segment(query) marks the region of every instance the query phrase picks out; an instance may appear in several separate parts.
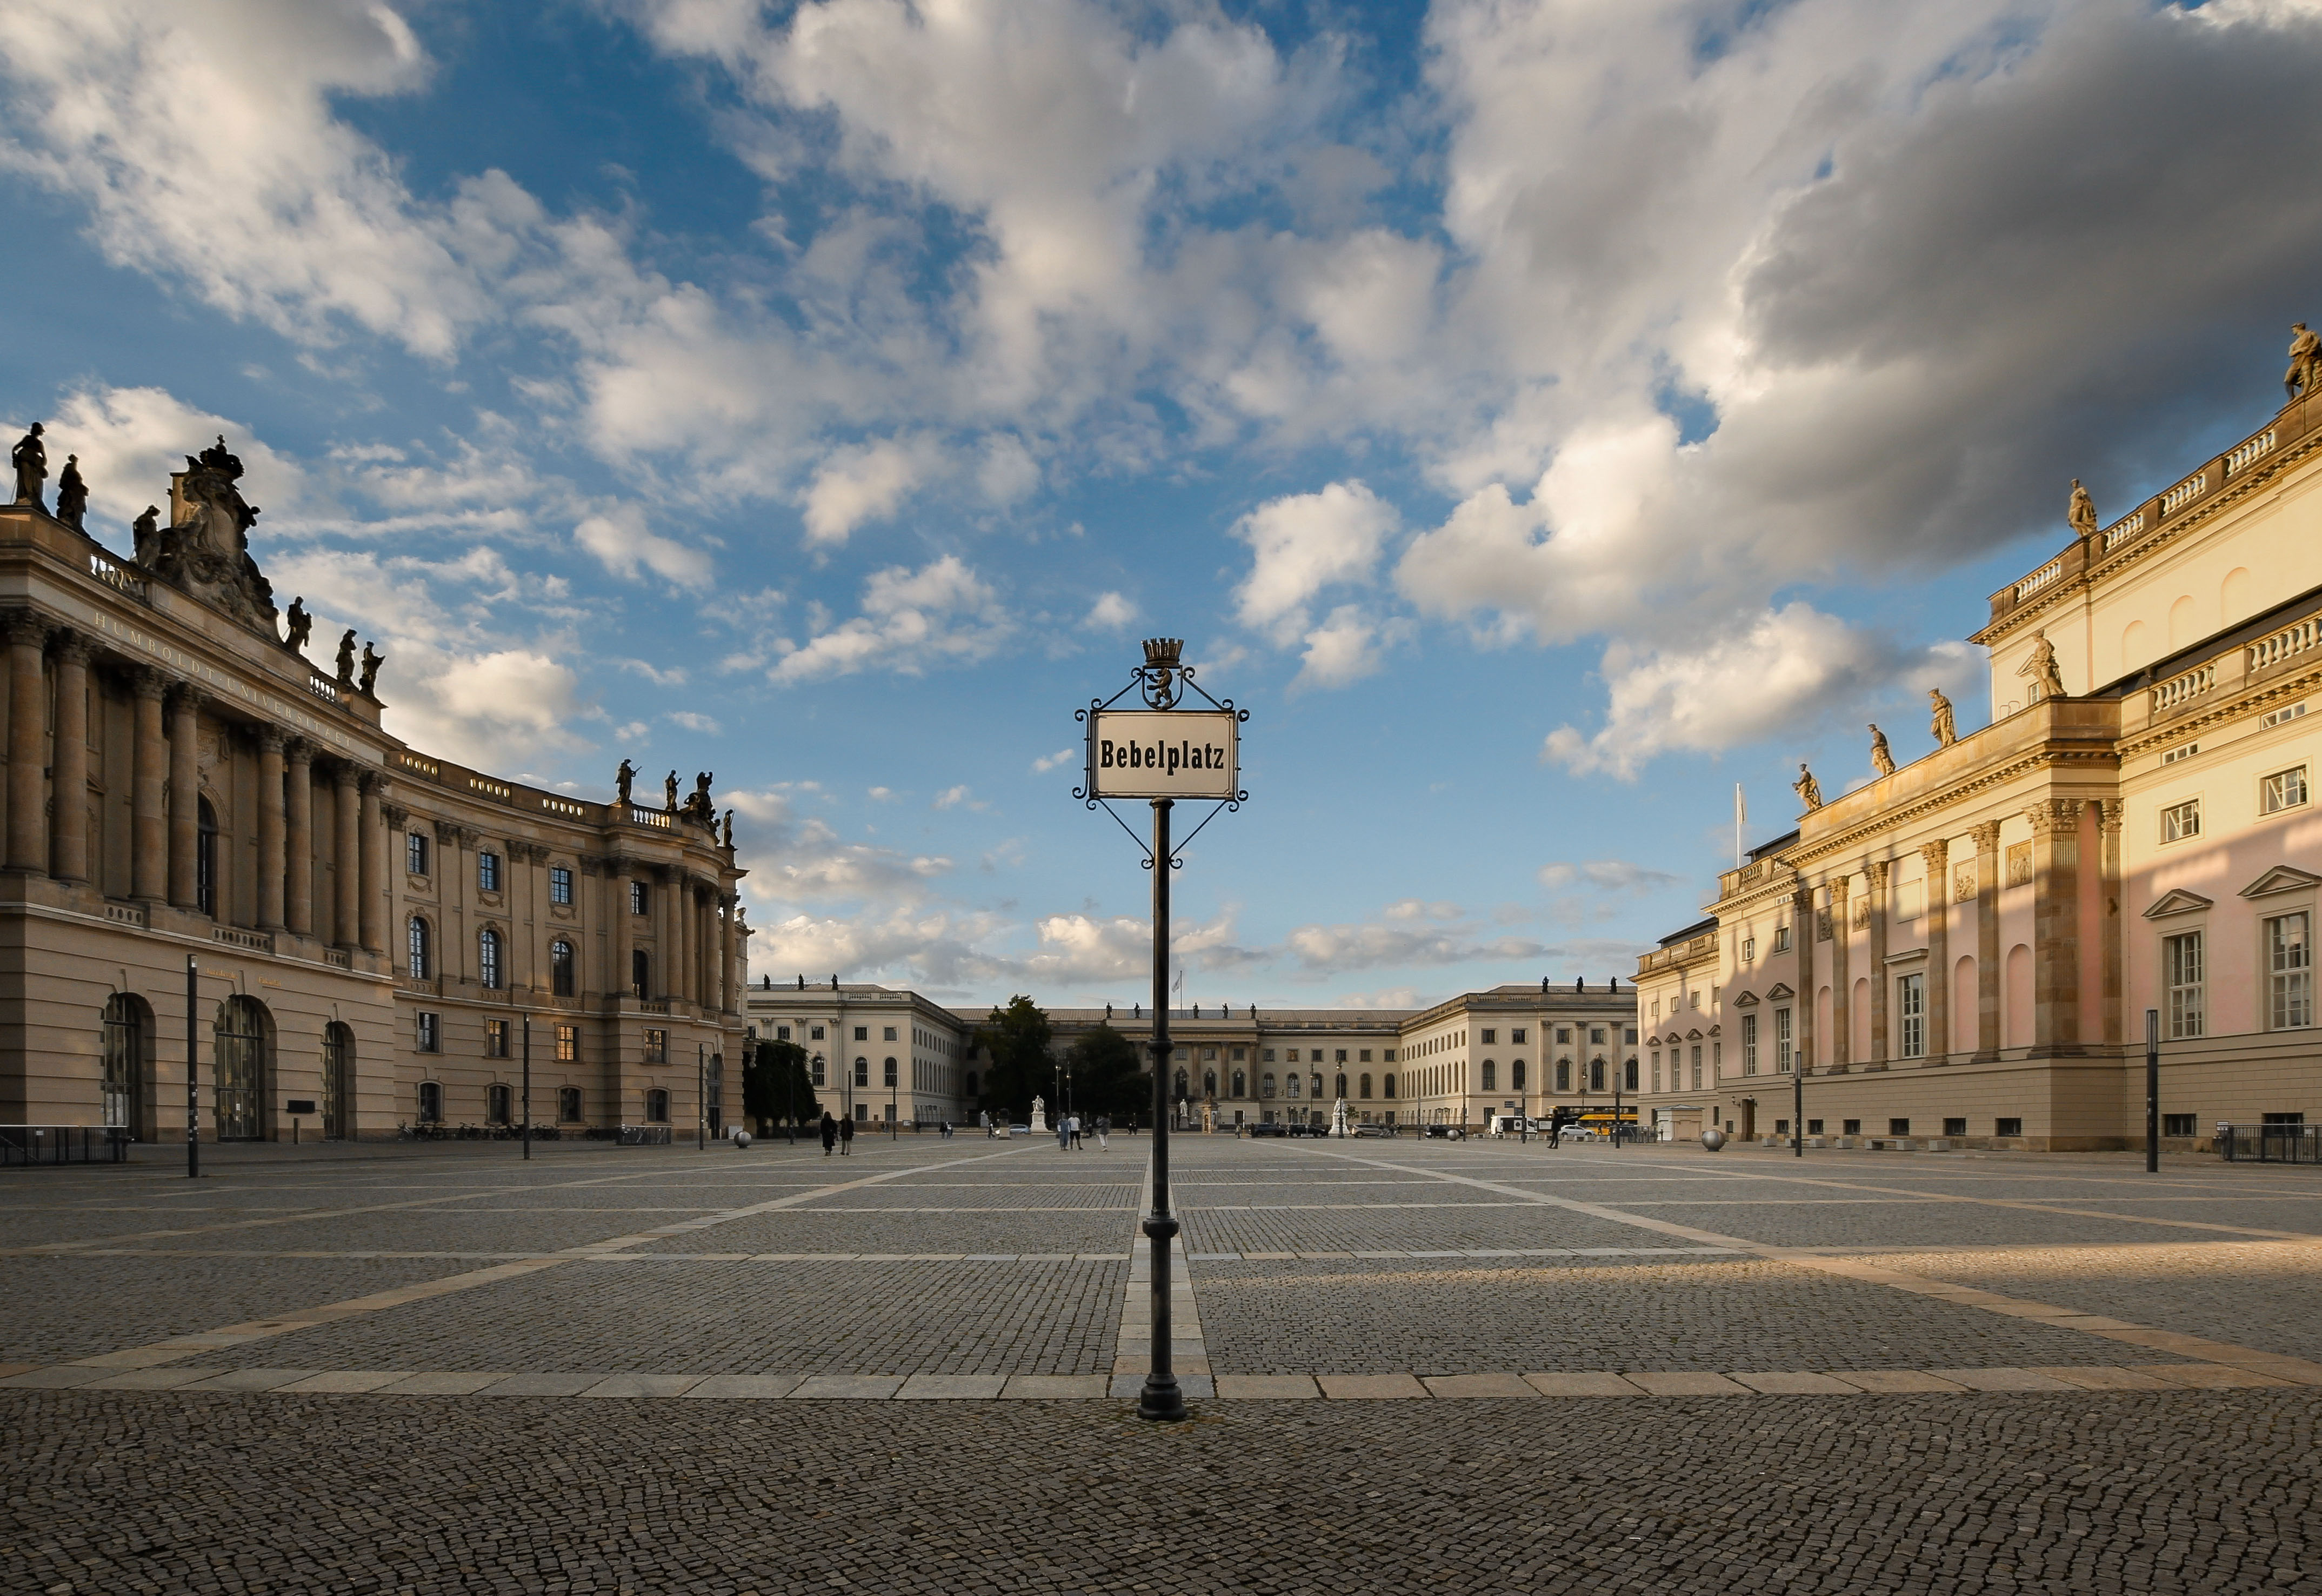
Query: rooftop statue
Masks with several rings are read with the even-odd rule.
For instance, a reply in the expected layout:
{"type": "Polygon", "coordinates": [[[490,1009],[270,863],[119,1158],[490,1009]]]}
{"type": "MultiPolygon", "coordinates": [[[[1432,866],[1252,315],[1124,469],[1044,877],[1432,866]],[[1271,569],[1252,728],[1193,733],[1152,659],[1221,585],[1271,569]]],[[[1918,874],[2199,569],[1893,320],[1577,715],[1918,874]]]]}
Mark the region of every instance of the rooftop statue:
{"type": "Polygon", "coordinates": [[[343,687],[352,688],[354,679],[354,669],[356,633],[352,627],[344,632],[338,646],[336,656],[336,681],[343,687]]]}
{"type": "Polygon", "coordinates": [[[1871,761],[1879,774],[1883,777],[1892,775],[1897,769],[1887,735],[1872,722],[1869,727],[1872,734],[1871,761]]]}
{"type": "Polygon", "coordinates": [[[2322,375],[2322,340],[2302,322],[2292,324],[2293,336],[2289,351],[2290,365],[2283,377],[2287,399],[2293,400],[2314,391],[2317,375],[2322,375]]]}
{"type": "Polygon", "coordinates": [[[672,769],[665,778],[665,813],[675,814],[679,809],[677,772],[672,769]]]}
{"type": "Polygon", "coordinates": [[[313,624],[313,616],[303,607],[303,596],[295,597],[285,616],[288,634],[286,646],[294,652],[302,652],[310,638],[313,624]]]}
{"type": "Polygon", "coordinates": [[[1820,788],[1805,763],[1801,762],[1799,778],[1792,784],[1805,811],[1812,812],[1822,807],[1823,801],[1820,788]]]}
{"type": "Polygon", "coordinates": [[[32,423],[27,433],[13,448],[11,457],[16,482],[14,504],[32,504],[36,507],[44,508],[43,492],[47,471],[45,448],[41,441],[44,431],[43,424],[32,423]]]}
{"type": "Polygon", "coordinates": [[[734,845],[733,826],[734,810],[728,807],[724,816],[722,835],[722,845],[730,850],[734,845]]]}
{"type": "Polygon", "coordinates": [[[1930,689],[1929,692],[1932,704],[1932,732],[1941,748],[1947,748],[1957,741],[1955,716],[1952,703],[1937,689],[1930,689]]]}
{"type": "Polygon", "coordinates": [[[158,522],[160,509],[159,506],[150,505],[133,522],[134,558],[138,563],[150,569],[159,558],[160,536],[158,522]]]}
{"type": "Polygon", "coordinates": [[[375,686],[378,674],[384,662],[385,656],[376,652],[368,641],[362,650],[362,663],[358,690],[367,697],[375,697],[375,686]]]}
{"type": "MultiPolygon", "coordinates": [[[[177,475],[173,489],[173,524],[161,534],[154,574],[182,591],[210,603],[248,626],[279,641],[278,616],[270,584],[248,552],[248,534],[261,511],[246,502],[237,486],[243,463],[225,447],[222,434],[214,446],[187,459],[187,470],[177,475]]],[[[342,680],[351,679],[351,669],[342,672],[342,680]]]]}
{"type": "Polygon", "coordinates": [[[57,519],[78,530],[85,530],[84,523],[88,496],[87,486],[78,468],[78,456],[69,454],[58,479],[57,519]]]}
{"type": "Polygon", "coordinates": [[[2017,671],[2017,675],[2032,678],[2038,694],[2052,697],[2066,697],[2053,648],[2041,631],[2034,634],[2032,652],[2017,671]]]}
{"type": "Polygon", "coordinates": [[[638,770],[625,757],[617,771],[616,782],[617,805],[625,808],[632,804],[632,785],[638,770]]]}
{"type": "Polygon", "coordinates": [[[2074,478],[2068,503],[2068,523],[2077,535],[2084,537],[2093,535],[2098,528],[2098,519],[2092,499],[2078,478],[2074,478]]]}

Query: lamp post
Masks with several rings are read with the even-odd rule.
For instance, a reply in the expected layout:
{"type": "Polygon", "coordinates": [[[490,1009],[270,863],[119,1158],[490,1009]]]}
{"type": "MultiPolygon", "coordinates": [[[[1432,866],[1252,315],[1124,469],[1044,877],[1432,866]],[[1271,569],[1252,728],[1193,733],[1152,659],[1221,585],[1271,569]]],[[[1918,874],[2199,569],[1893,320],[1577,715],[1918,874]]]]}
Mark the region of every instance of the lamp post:
{"type": "Polygon", "coordinates": [[[697,1041],[697,1149],[706,1151],[707,1109],[706,1044],[697,1041]]]}
{"type": "MultiPolygon", "coordinates": [[[[813,1069],[823,1070],[827,1064],[823,1055],[818,1053],[812,1055],[810,1062],[813,1069]]],[[[793,1122],[794,1120],[794,1094],[792,1099],[793,1122]]]]}
{"type": "Polygon", "coordinates": [[[531,1119],[531,1038],[530,1017],[527,1012],[522,1018],[522,1105],[523,1125],[521,1134],[524,1161],[530,1161],[532,1156],[531,1119]]]}
{"type": "Polygon", "coordinates": [[[2145,1166],[2147,1172],[2159,1172],[2160,1098],[2159,1077],[2159,1010],[2148,1009],[2145,1013],[2145,1166]]]}
{"type": "Polygon", "coordinates": [[[187,1178],[198,1178],[198,1091],[197,959],[190,953],[186,959],[186,1017],[187,1035],[187,1178]]]}

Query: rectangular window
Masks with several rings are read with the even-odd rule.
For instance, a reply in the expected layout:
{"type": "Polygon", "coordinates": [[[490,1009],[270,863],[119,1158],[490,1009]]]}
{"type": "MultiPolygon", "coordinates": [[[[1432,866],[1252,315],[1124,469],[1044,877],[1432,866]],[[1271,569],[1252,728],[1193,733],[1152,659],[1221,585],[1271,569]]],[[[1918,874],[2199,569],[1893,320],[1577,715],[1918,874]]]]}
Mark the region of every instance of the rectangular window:
{"type": "Polygon", "coordinates": [[[581,1088],[567,1086],[557,1090],[558,1120],[562,1124],[577,1124],[583,1120],[581,1088]]]}
{"type": "Polygon", "coordinates": [[[572,901],[572,879],[571,868],[562,866],[552,866],[550,872],[550,898],[553,905],[570,906],[572,901]]]}
{"type": "Polygon", "coordinates": [[[1758,1073],[1758,1015],[1747,1014],[1742,1017],[1742,1073],[1745,1077],[1753,1076],[1758,1073]]]}
{"type": "Polygon", "coordinates": [[[2191,757],[2199,753],[2200,745],[2196,743],[2183,744],[2164,752],[2162,757],[2162,763],[2166,766],[2191,757]]]}
{"type": "Polygon", "coordinates": [[[1911,973],[1897,978],[1896,993],[1899,1026],[1899,1058],[1913,1059],[1925,1057],[1927,1048],[1925,992],[1925,977],[1924,973],[1911,973]]]}
{"type": "Polygon", "coordinates": [[[891,1043],[898,1040],[896,1027],[891,1026],[883,1028],[883,1040],[891,1043]]]}
{"type": "Polygon", "coordinates": [[[820,1041],[825,1039],[825,1027],[819,1024],[810,1027],[810,1040],[820,1041]]]}
{"type": "Polygon", "coordinates": [[[2262,782],[2262,813],[2270,814],[2306,804],[2308,795],[2306,766],[2299,767],[2266,776],[2262,782]]]}
{"type": "Polygon", "coordinates": [[[1481,1042],[1485,1044],[1495,1044],[1496,1039],[1496,1030],[1493,1028],[1484,1028],[1481,1034],[1481,1042]]]}
{"type": "Polygon", "coordinates": [[[868,1040],[868,1026],[854,1026],[854,1039],[858,1042],[864,1042],[868,1040]]]}
{"type": "Polygon", "coordinates": [[[2189,1137],[2199,1135],[2199,1116],[2195,1114],[2168,1114],[2162,1116],[2162,1134],[2167,1136],[2189,1137]]]}
{"type": "Polygon", "coordinates": [[[1335,1063],[1343,1064],[1348,1062],[1348,1053],[1346,1049],[1336,1049],[1335,1053],[1335,1063]]]}
{"type": "MultiPolygon", "coordinates": [[[[1690,1051],[1692,1087],[1699,1090],[1702,1083],[1702,1047],[1698,1044],[1694,1044],[1690,1051]]],[[[1722,1048],[1722,1043],[1712,1044],[1714,1048],[1722,1048]]],[[[1672,1089],[1678,1085],[1673,1079],[1672,1089]]]]}
{"type": "Polygon", "coordinates": [[[1527,1043],[1527,1030],[1523,1027],[1511,1028],[1510,1038],[1511,1045],[1520,1045],[1527,1043]]]}
{"type": "Polygon", "coordinates": [[[509,1056],[509,1021],[498,1018],[488,1018],[485,1023],[485,1055],[493,1058],[506,1058],[509,1056]]]}
{"type": "Polygon", "coordinates": [[[500,890],[500,855],[492,852],[482,852],[478,854],[478,889],[484,892],[497,892],[500,890]]]}
{"type": "Polygon", "coordinates": [[[2166,844],[2198,836],[2201,832],[2199,799],[2192,799],[2162,809],[2160,842],[2166,844]]]}
{"type": "Polygon", "coordinates": [[[429,872],[429,838],[416,831],[407,834],[407,869],[411,875],[426,876],[429,872]]]}
{"type": "Polygon", "coordinates": [[[789,1041],[791,1037],[791,1027],[786,1024],[775,1026],[776,1039],[782,1041],[789,1041]]]}
{"type": "Polygon", "coordinates": [[[1557,1043],[1569,1044],[1572,1040],[1572,1032],[1570,1027],[1558,1027],[1556,1033],[1557,1043]]]}
{"type": "MultiPolygon", "coordinates": [[[[1650,1075],[1652,1092],[1659,1093],[1662,1089],[1662,1059],[1660,1052],[1655,1049],[1650,1055],[1650,1075]]],[[[1673,1062],[1672,1072],[1676,1067],[1673,1062]]]]}
{"type": "Polygon", "coordinates": [[[555,1028],[554,1054],[557,1061],[568,1062],[578,1062],[578,1026],[571,1024],[560,1024],[555,1028]]]}
{"type": "Polygon", "coordinates": [[[1383,1062],[1396,1062],[1396,1050],[1393,1048],[1387,1048],[1383,1051],[1383,1062]]]}
{"type": "Polygon", "coordinates": [[[1603,1026],[1591,1027],[1590,1037],[1592,1044],[1603,1044],[1605,1041],[1605,1032],[1603,1026]]]}
{"type": "Polygon", "coordinates": [[[646,884],[643,881],[632,880],[628,884],[629,912],[634,916],[645,916],[648,912],[648,899],[646,884]]]}
{"type": "Polygon", "coordinates": [[[1626,1044],[1633,1046],[1638,1042],[1638,1029],[1632,1026],[1625,1028],[1624,1035],[1626,1044]]]}
{"type": "Polygon", "coordinates": [[[1789,951],[1791,945],[1789,926],[1786,925],[1775,927],[1772,951],[1777,953],[1789,951]]]}
{"type": "Polygon", "coordinates": [[[1842,1135],[1853,1135],[1860,1134],[1861,1123],[1859,1119],[1844,1119],[1842,1123],[1842,1135]]]}
{"type": "Polygon", "coordinates": [[[2309,914],[2302,912],[2267,919],[2263,926],[2269,982],[2269,1029],[2309,1027],[2313,1023],[2312,961],[2309,914]]]}
{"type": "Polygon", "coordinates": [[[1888,1135],[1892,1136],[1907,1136],[1910,1133],[1911,1121],[1907,1118],[1890,1118],[1888,1122],[1888,1135]]]}
{"type": "Polygon", "coordinates": [[[2023,1134],[2023,1123],[2021,1117],[1996,1117],[1994,1135],[1999,1137],[2020,1137],[2023,1134]]]}
{"type": "Polygon", "coordinates": [[[1795,1062],[1792,1009],[1785,1008],[1774,1010],[1775,1034],[1775,1069],[1778,1073],[1790,1073],[1795,1062]]]}
{"type": "Polygon", "coordinates": [[[1806,1123],[1806,1134],[1810,1135],[1819,1135],[1824,1134],[1824,1121],[1818,1118],[1809,1118],[1806,1123]]]}
{"type": "Polygon", "coordinates": [[[422,1011],[416,1014],[416,1050],[423,1053],[434,1053],[439,1051],[440,1036],[439,1017],[436,1013],[422,1011]]]}
{"type": "Polygon", "coordinates": [[[2304,716],[2307,711],[2308,705],[2303,701],[2269,713],[2261,718],[2261,729],[2265,729],[2304,716]]]}
{"type": "Polygon", "coordinates": [[[2204,933],[2196,930],[2162,939],[2164,980],[2167,990],[2167,1034],[2171,1039],[2199,1037],[2205,1034],[2204,964],[2204,933]]]}
{"type": "Polygon", "coordinates": [[[666,1030],[659,1028],[646,1028],[644,1033],[644,1061],[650,1063],[666,1063],[668,1057],[666,1030]]]}
{"type": "Polygon", "coordinates": [[[1741,959],[1742,962],[1747,963],[1754,961],[1756,947],[1756,943],[1754,937],[1744,938],[1742,945],[1741,959]]]}
{"type": "Polygon", "coordinates": [[[1270,1048],[1261,1049],[1261,1062],[1275,1062],[1276,1056],[1276,1050],[1270,1048]]]}
{"type": "Polygon", "coordinates": [[[1943,1120],[1943,1135],[1947,1137],[1964,1137],[1968,1133],[1968,1120],[1963,1117],[1948,1117],[1943,1120]]]}

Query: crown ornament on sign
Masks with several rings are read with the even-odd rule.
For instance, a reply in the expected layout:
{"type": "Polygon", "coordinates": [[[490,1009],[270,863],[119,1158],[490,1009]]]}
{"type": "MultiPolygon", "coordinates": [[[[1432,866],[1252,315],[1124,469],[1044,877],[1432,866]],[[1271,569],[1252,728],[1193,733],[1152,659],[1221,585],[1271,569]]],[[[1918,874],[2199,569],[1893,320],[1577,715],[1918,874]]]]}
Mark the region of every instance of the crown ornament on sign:
{"type": "Polygon", "coordinates": [[[1150,708],[1167,709],[1175,707],[1179,696],[1178,679],[1190,677],[1191,672],[1180,664],[1184,640],[1173,638],[1155,638],[1143,641],[1145,663],[1139,674],[1142,678],[1142,695],[1150,708]]]}
{"type": "Polygon", "coordinates": [[[1143,646],[1147,666],[1155,669],[1174,670],[1178,667],[1183,649],[1183,639],[1155,638],[1143,641],[1143,646]]]}

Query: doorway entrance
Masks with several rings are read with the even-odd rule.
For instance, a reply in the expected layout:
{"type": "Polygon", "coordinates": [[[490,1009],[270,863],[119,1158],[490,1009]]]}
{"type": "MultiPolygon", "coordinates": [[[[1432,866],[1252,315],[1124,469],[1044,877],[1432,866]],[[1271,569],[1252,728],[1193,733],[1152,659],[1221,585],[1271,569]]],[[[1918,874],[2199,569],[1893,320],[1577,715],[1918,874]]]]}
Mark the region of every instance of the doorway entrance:
{"type": "Polygon", "coordinates": [[[270,1019],[262,1005],[244,994],[228,998],[218,1009],[214,1033],[215,1071],[215,1104],[216,1135],[220,1141],[261,1139],[265,1131],[265,1084],[270,1075],[270,1019]]]}
{"type": "Polygon", "coordinates": [[[1754,1099],[1742,1099],[1740,1104],[1741,1121],[1740,1138],[1745,1142],[1755,1140],[1758,1135],[1756,1117],[1757,1105],[1754,1099]]]}
{"type": "Polygon", "coordinates": [[[353,1135],[354,1043],[351,1027],[341,1022],[327,1024],[324,1035],[323,1060],[324,1088],[323,1103],[324,1134],[327,1140],[352,1139],[353,1135]]]}

